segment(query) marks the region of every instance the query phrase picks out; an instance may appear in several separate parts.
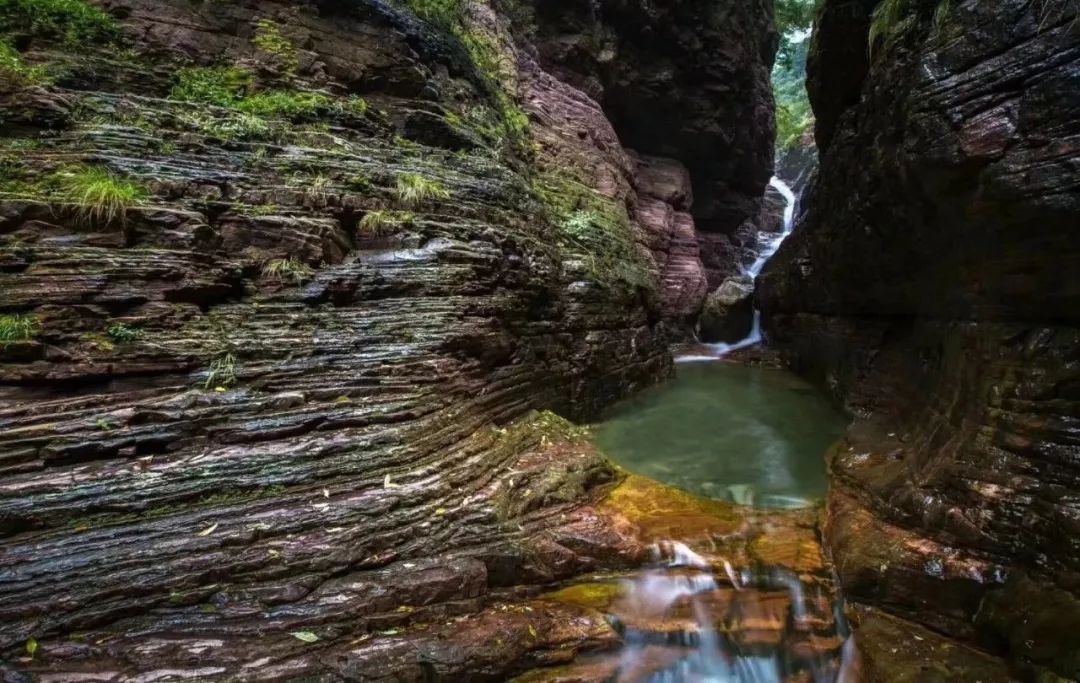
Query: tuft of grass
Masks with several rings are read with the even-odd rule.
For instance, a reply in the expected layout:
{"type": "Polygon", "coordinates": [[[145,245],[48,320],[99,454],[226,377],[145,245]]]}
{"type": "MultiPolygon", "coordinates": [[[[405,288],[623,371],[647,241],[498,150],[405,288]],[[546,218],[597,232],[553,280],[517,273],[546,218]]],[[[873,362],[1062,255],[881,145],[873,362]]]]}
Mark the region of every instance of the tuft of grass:
{"type": "Polygon", "coordinates": [[[120,34],[119,24],[112,16],[98,7],[83,0],[0,0],[0,34],[30,36],[49,39],[62,39],[71,46],[81,46],[88,43],[103,43],[115,40],[120,34]]]}
{"type": "Polygon", "coordinates": [[[109,338],[118,343],[130,343],[142,337],[142,330],[127,325],[122,323],[115,323],[110,325],[106,329],[106,333],[109,338]]]}
{"type": "Polygon", "coordinates": [[[286,75],[290,76],[295,75],[299,65],[298,49],[292,41],[282,34],[280,24],[270,19],[263,19],[258,22],[255,35],[251,42],[260,50],[279,59],[286,75]]]}
{"type": "Polygon", "coordinates": [[[176,82],[170,93],[170,97],[175,100],[207,103],[222,106],[232,106],[253,86],[254,80],[252,74],[244,69],[228,66],[218,66],[216,67],[189,67],[178,70],[176,82]]]}
{"type": "Polygon", "coordinates": [[[30,341],[36,337],[40,329],[37,319],[29,315],[16,314],[0,316],[0,348],[4,348],[9,343],[24,341],[30,341]]]}
{"type": "Polygon", "coordinates": [[[148,202],[150,195],[142,186],[117,174],[106,168],[97,166],[60,171],[51,178],[59,189],[59,196],[76,204],[78,214],[84,221],[103,225],[107,225],[117,220],[124,221],[129,208],[148,202]]]}
{"type": "Polygon", "coordinates": [[[403,226],[412,224],[415,217],[411,212],[377,210],[366,213],[357,226],[361,234],[373,236],[378,236],[403,226]]]}
{"type": "Polygon", "coordinates": [[[236,383],[235,365],[236,365],[235,357],[231,353],[227,353],[222,356],[213,360],[208,371],[204,385],[204,389],[226,388],[236,383]]]}
{"type": "Polygon", "coordinates": [[[408,173],[398,177],[395,191],[397,198],[402,205],[412,208],[420,206],[430,201],[445,200],[450,198],[451,194],[439,181],[430,179],[418,174],[408,173]]]}
{"type": "Polygon", "coordinates": [[[287,278],[292,279],[296,285],[300,285],[314,274],[314,270],[306,264],[294,258],[288,258],[286,259],[274,259],[265,264],[261,271],[264,276],[276,278],[280,282],[287,278]]]}
{"type": "Polygon", "coordinates": [[[49,83],[51,79],[45,67],[27,65],[22,58],[20,53],[6,42],[0,41],[0,80],[4,80],[20,86],[29,86],[49,83]]]}

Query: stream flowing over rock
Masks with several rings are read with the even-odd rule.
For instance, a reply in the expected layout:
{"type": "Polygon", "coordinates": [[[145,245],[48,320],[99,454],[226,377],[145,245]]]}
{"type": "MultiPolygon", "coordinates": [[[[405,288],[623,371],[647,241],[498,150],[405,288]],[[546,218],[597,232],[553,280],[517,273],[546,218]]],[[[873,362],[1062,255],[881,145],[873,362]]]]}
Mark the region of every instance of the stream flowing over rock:
{"type": "MultiPolygon", "coordinates": [[[[1080,488],[1080,356],[1080,21],[1076,3],[1051,0],[953,1],[935,23],[935,2],[909,2],[914,19],[868,51],[867,34],[874,0],[826,0],[820,10],[808,70],[820,154],[820,172],[805,194],[799,227],[767,267],[757,293],[770,341],[784,350],[795,367],[819,381],[859,419],[832,455],[826,536],[845,594],[866,617],[857,629],[864,651],[885,668],[879,680],[902,680],[888,675],[891,651],[924,651],[911,634],[927,635],[915,626],[882,628],[894,615],[971,643],[1011,661],[1014,676],[1080,678],[1080,555],[1076,493],[1080,488]]],[[[990,680],[977,663],[968,669],[943,669],[946,680],[990,680]]]]}
{"type": "Polygon", "coordinates": [[[497,680],[613,643],[617,636],[598,614],[570,606],[535,611],[519,604],[544,586],[585,572],[639,566],[648,546],[625,517],[598,505],[618,473],[550,409],[577,419],[670,375],[669,335],[691,330],[710,285],[694,221],[723,235],[756,215],[771,171],[772,114],[768,75],[775,46],[771,2],[674,2],[665,11],[596,2],[604,48],[580,63],[556,24],[568,17],[536,2],[534,35],[483,3],[466,5],[464,41],[383,0],[102,1],[121,24],[120,45],[71,46],[32,33],[19,38],[21,59],[56,69],[52,84],[0,83],[5,181],[0,201],[0,313],[25,324],[25,335],[0,344],[0,668],[6,680],[466,680],[497,680]],[[75,196],[53,191],[89,169],[101,169],[139,185],[144,199],[111,215],[82,212],[75,196]],[[680,86],[705,71],[708,88],[680,86]]]}

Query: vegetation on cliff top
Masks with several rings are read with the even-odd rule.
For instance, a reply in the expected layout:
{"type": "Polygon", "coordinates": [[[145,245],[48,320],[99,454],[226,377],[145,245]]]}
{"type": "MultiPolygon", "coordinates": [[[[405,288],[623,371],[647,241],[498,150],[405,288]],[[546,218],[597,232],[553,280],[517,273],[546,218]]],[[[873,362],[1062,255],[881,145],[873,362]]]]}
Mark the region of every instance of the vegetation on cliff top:
{"type": "Polygon", "coordinates": [[[0,35],[7,36],[11,35],[64,40],[71,45],[106,42],[119,37],[119,25],[113,17],[101,9],[83,0],[0,0],[0,35]]]}

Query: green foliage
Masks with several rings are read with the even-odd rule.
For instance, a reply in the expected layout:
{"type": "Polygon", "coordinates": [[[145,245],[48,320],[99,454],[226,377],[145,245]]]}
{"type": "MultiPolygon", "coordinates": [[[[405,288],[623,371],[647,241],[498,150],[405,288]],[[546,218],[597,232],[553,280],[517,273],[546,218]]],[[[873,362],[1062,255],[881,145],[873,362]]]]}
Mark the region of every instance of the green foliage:
{"type": "Polygon", "coordinates": [[[85,221],[102,225],[107,225],[117,220],[123,221],[130,208],[144,203],[149,200],[150,194],[140,185],[133,181],[126,179],[106,168],[95,166],[60,170],[50,180],[57,189],[59,197],[76,204],[79,216],[85,221]]]}
{"type": "Polygon", "coordinates": [[[299,65],[298,51],[296,45],[281,33],[281,28],[278,23],[270,19],[263,19],[258,22],[255,36],[252,41],[254,45],[264,52],[280,59],[283,69],[287,75],[294,75],[299,65]]]}
{"type": "Polygon", "coordinates": [[[219,388],[217,387],[225,388],[231,386],[236,383],[235,364],[236,366],[235,358],[231,353],[227,353],[222,356],[213,360],[208,371],[204,385],[204,389],[219,388]]]}
{"type": "Polygon", "coordinates": [[[115,342],[120,343],[130,343],[142,337],[142,330],[127,325],[122,323],[115,323],[110,325],[106,329],[106,333],[109,338],[115,342]]]}
{"type": "Polygon", "coordinates": [[[70,45],[77,46],[89,43],[104,43],[115,39],[120,35],[119,25],[113,17],[101,9],[83,0],[0,0],[0,35],[20,35],[54,39],[62,38],[70,45]]]}
{"type": "Polygon", "coordinates": [[[265,264],[262,270],[262,274],[267,277],[275,278],[280,282],[287,278],[293,280],[295,284],[300,285],[314,274],[314,270],[306,264],[294,258],[291,257],[286,259],[274,259],[265,264]]]}
{"type": "Polygon", "coordinates": [[[793,45],[792,59],[787,63],[778,63],[774,69],[772,77],[776,107],[777,146],[780,151],[789,151],[812,144],[812,135],[814,118],[805,88],[806,72],[805,68],[809,42],[807,38],[793,45]]]}
{"type": "Polygon", "coordinates": [[[218,66],[216,67],[191,67],[180,69],[177,75],[177,81],[170,94],[171,98],[176,100],[207,103],[222,106],[232,106],[253,86],[253,75],[244,69],[228,66],[218,66]]]}
{"type": "Polygon", "coordinates": [[[418,174],[407,173],[399,176],[397,180],[396,195],[399,202],[406,207],[417,207],[431,201],[444,200],[450,198],[451,194],[439,181],[430,179],[418,174]]]}
{"type": "Polygon", "coordinates": [[[257,140],[267,140],[276,137],[277,131],[264,119],[255,115],[241,112],[220,116],[211,115],[203,112],[194,112],[182,116],[181,121],[186,125],[210,137],[226,142],[257,140]]]}
{"type": "Polygon", "coordinates": [[[816,0],[776,0],[777,26],[781,36],[780,49],[772,75],[772,80],[776,105],[777,148],[781,151],[788,151],[811,145],[814,119],[805,87],[807,56],[816,0]]]}
{"type": "Polygon", "coordinates": [[[16,314],[0,316],[0,349],[10,343],[31,340],[38,334],[40,327],[37,319],[32,316],[16,314]]]}
{"type": "Polygon", "coordinates": [[[412,224],[415,216],[409,212],[377,210],[366,213],[358,224],[358,229],[361,234],[377,236],[390,232],[402,226],[412,224]]]}
{"type": "Polygon", "coordinates": [[[31,66],[26,64],[17,50],[12,47],[6,42],[0,40],[0,79],[22,86],[27,86],[45,84],[49,82],[50,78],[46,68],[39,66],[31,66]]]}
{"type": "Polygon", "coordinates": [[[236,103],[236,108],[241,111],[259,116],[291,119],[310,116],[322,109],[328,108],[331,102],[329,98],[321,93],[281,90],[272,90],[253,94],[236,103]]]}

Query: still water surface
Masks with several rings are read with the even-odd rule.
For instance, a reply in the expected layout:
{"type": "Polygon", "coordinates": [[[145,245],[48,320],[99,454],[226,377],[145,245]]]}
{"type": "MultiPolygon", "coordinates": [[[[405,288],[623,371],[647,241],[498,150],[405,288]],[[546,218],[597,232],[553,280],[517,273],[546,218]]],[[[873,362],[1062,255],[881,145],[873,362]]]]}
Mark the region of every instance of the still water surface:
{"type": "Polygon", "coordinates": [[[593,430],[597,444],[616,462],[630,470],[702,496],[762,507],[800,507],[823,498],[827,487],[824,453],[842,434],[846,421],[815,388],[791,373],[779,370],[736,366],[719,363],[679,364],[675,380],[616,406],[593,430]]]}

